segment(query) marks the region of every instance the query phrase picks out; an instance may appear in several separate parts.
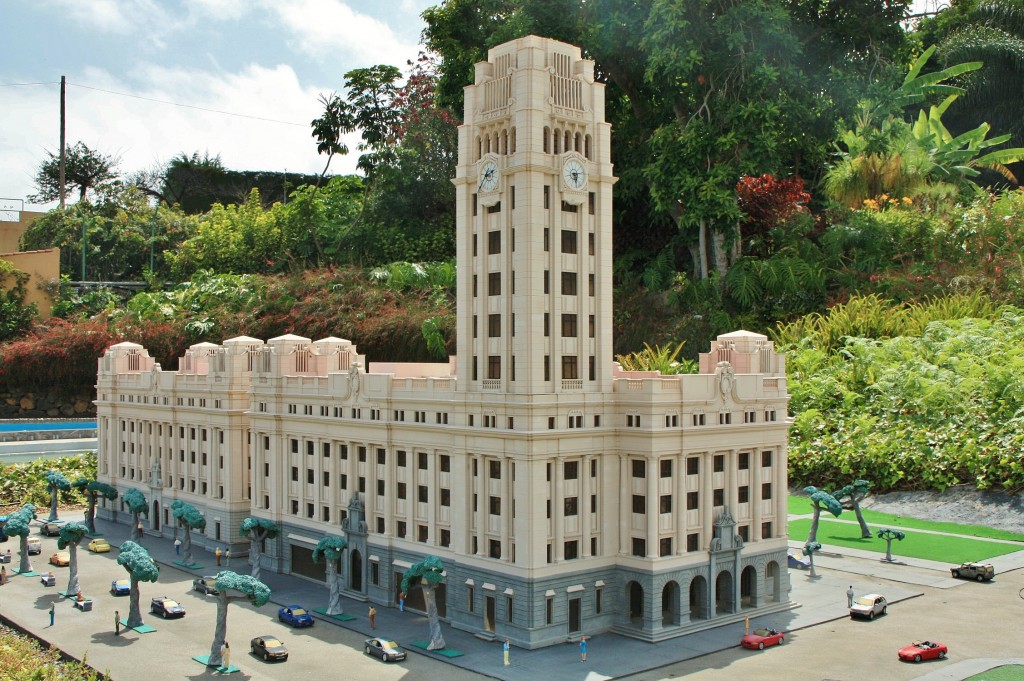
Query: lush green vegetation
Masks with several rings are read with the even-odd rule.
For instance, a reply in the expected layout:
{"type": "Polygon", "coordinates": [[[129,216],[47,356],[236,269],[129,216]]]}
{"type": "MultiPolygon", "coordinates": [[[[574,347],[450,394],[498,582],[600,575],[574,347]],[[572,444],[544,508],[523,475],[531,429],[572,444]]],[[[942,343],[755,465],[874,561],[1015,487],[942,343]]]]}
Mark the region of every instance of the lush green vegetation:
{"type": "MultiPolygon", "coordinates": [[[[954,523],[923,520],[869,510],[862,510],[863,515],[868,524],[877,528],[886,527],[897,529],[922,530],[989,539],[1024,542],[1024,535],[980,525],[963,525],[954,523]]],[[[807,515],[813,513],[809,497],[789,495],[788,510],[790,516],[807,515]]],[[[851,513],[845,513],[838,520],[856,523],[855,516],[851,513]]]]}
{"type": "Polygon", "coordinates": [[[85,663],[67,662],[61,659],[60,651],[55,648],[44,649],[36,640],[20,634],[9,628],[0,625],[0,678],[4,681],[99,681],[108,677],[89,668],[85,663]]]}
{"type": "MultiPolygon", "coordinates": [[[[30,503],[42,509],[49,505],[50,495],[45,475],[48,470],[56,470],[72,481],[82,478],[95,479],[97,471],[97,455],[90,453],[83,454],[55,459],[40,459],[27,463],[0,465],[0,507],[19,506],[30,503]]],[[[86,505],[86,500],[77,489],[73,489],[60,493],[60,503],[67,505],[86,505]]]]}
{"type": "Polygon", "coordinates": [[[1024,665],[1002,665],[968,677],[963,681],[1016,681],[1021,678],[1024,678],[1024,665]]]}

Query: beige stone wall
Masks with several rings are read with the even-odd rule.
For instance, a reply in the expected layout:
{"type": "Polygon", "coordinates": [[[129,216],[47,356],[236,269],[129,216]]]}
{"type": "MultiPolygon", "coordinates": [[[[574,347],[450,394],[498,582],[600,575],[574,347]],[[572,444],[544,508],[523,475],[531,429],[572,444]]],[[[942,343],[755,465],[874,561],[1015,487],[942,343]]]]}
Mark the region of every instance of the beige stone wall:
{"type": "MultiPolygon", "coordinates": [[[[60,274],[60,251],[56,248],[38,251],[0,253],[0,259],[10,262],[18,269],[29,274],[29,280],[26,285],[26,303],[34,303],[38,306],[40,317],[45,318],[49,317],[52,311],[53,301],[47,291],[52,289],[52,283],[59,282],[60,274]]],[[[15,284],[12,277],[2,277],[0,281],[4,288],[8,289],[15,284]]]]}
{"type": "Polygon", "coordinates": [[[0,221],[0,254],[17,252],[21,249],[19,243],[21,237],[28,227],[30,223],[42,216],[45,213],[30,211],[20,211],[20,221],[14,222],[0,221]]]}

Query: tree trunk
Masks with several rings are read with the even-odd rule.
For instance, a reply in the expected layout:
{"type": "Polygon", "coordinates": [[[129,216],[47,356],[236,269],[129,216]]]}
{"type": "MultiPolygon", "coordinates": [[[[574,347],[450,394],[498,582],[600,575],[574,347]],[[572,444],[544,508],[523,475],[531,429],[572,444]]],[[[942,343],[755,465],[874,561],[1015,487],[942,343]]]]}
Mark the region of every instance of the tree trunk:
{"type": "Polygon", "coordinates": [[[227,610],[230,600],[225,591],[221,591],[218,596],[217,601],[217,612],[214,637],[211,647],[209,658],[207,662],[208,666],[221,666],[222,662],[221,649],[226,639],[227,615],[227,610]]]}
{"type": "Polygon", "coordinates": [[[140,609],[140,600],[139,579],[133,574],[130,575],[130,601],[129,614],[126,625],[130,628],[141,626],[143,622],[140,609]]]}
{"type": "Polygon", "coordinates": [[[85,519],[85,523],[89,530],[89,534],[96,534],[95,521],[96,498],[95,494],[87,494],[88,500],[88,505],[85,519]]]}
{"type": "Polygon", "coordinates": [[[862,538],[872,538],[872,534],[862,514],[862,511],[857,500],[853,500],[853,509],[860,526],[862,534],[862,538]]]}
{"type": "Polygon", "coordinates": [[[78,575],[77,552],[78,542],[69,542],[68,547],[70,557],[69,566],[69,579],[66,591],[67,595],[77,594],[80,590],[78,575]]]}
{"type": "Polygon", "coordinates": [[[885,557],[886,562],[893,562],[891,551],[891,546],[892,540],[890,537],[887,541],[887,548],[886,559],[885,557]]]}
{"type": "Polygon", "coordinates": [[[251,533],[250,536],[250,543],[249,562],[252,568],[251,571],[251,575],[254,579],[261,580],[261,568],[260,561],[261,557],[260,544],[260,540],[251,533]]]}
{"type": "Polygon", "coordinates": [[[813,502],[813,515],[808,537],[807,542],[809,544],[816,541],[816,534],[818,529],[821,507],[817,502],[813,502]]]}
{"type": "Polygon", "coordinates": [[[341,597],[341,571],[338,566],[340,560],[327,560],[326,566],[327,574],[327,579],[330,589],[329,603],[326,615],[339,615],[343,613],[343,609],[341,597]]]}
{"type": "Polygon", "coordinates": [[[141,525],[140,518],[140,512],[133,512],[133,517],[131,533],[131,539],[137,543],[141,542],[143,536],[143,532],[140,526],[141,525]]]}
{"type": "Polygon", "coordinates": [[[722,278],[727,274],[729,269],[728,254],[725,245],[725,234],[721,231],[714,230],[711,235],[712,245],[712,253],[714,260],[715,269],[722,278]]]}
{"type": "Polygon", "coordinates": [[[434,592],[435,586],[423,579],[422,584],[423,593],[428,617],[430,636],[430,642],[426,649],[430,650],[440,650],[445,648],[446,644],[442,636],[434,592]]]}
{"type": "Polygon", "coordinates": [[[57,487],[53,485],[50,485],[51,496],[50,507],[50,512],[47,521],[54,521],[58,520],[58,501],[59,491],[57,487]]]}
{"type": "Polygon", "coordinates": [[[708,264],[707,247],[707,228],[706,221],[702,218],[699,224],[699,238],[698,242],[699,252],[699,275],[701,280],[707,279],[708,275],[707,262],[708,264]]]}
{"type": "Polygon", "coordinates": [[[26,535],[20,537],[20,562],[18,572],[21,573],[28,573],[33,571],[29,558],[28,549],[28,536],[26,535]]]}
{"type": "Polygon", "coordinates": [[[188,566],[193,564],[191,538],[191,528],[187,526],[183,526],[184,534],[184,538],[183,545],[184,543],[185,556],[183,560],[184,564],[188,566]]]}

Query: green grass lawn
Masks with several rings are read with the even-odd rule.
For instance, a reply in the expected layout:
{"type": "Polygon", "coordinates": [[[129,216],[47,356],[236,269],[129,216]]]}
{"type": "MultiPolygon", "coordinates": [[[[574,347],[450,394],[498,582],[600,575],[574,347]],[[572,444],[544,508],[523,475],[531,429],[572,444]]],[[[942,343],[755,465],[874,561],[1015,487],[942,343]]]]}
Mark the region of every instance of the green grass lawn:
{"type": "MultiPolygon", "coordinates": [[[[967,561],[979,561],[1021,550],[1020,545],[993,542],[982,539],[921,533],[908,529],[905,540],[892,542],[892,553],[894,557],[912,557],[958,564],[967,561]]],[[[886,541],[876,538],[861,538],[858,524],[844,523],[822,518],[817,533],[817,541],[823,544],[885,553],[886,541]]],[[[789,536],[801,541],[808,536],[811,519],[790,520],[788,527],[789,536]]],[[[879,526],[872,526],[873,531],[879,526]]]]}
{"type": "MultiPolygon", "coordinates": [[[[863,514],[867,523],[875,531],[882,527],[896,529],[921,529],[986,538],[1024,542],[1024,535],[977,525],[962,525],[951,523],[927,521],[890,514],[864,510],[863,514]]],[[[789,515],[800,515],[812,513],[812,506],[809,497],[790,495],[788,499],[789,515]]],[[[840,519],[856,522],[856,517],[853,511],[844,511],[840,519]]],[[[822,518],[833,517],[826,511],[822,511],[822,518]]]]}
{"type": "Polygon", "coordinates": [[[1024,677],[1024,666],[1018,665],[1005,665],[990,669],[984,672],[968,677],[963,681],[1018,681],[1024,677]]]}

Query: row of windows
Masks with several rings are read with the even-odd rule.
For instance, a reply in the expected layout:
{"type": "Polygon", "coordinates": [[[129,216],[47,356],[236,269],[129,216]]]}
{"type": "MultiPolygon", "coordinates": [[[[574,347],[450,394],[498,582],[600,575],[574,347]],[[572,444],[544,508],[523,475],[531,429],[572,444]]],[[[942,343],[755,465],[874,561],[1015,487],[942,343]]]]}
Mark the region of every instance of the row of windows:
{"type": "MultiPolygon", "coordinates": [[[[631,555],[639,557],[647,557],[647,543],[645,538],[632,537],[631,542],[631,555]]],[[[674,540],[670,537],[664,537],[658,539],[658,556],[664,557],[673,555],[674,540]]],[[[686,536],[686,552],[696,552],[701,550],[700,533],[691,533],[686,536]]],[[[773,528],[771,522],[764,522],[761,526],[761,539],[771,539],[773,528]]],[[[737,526],[737,533],[745,543],[749,540],[750,529],[748,525],[737,526]]]]}
{"type": "MultiPolygon", "coordinates": [[[[632,512],[638,514],[647,514],[647,496],[634,494],[632,498],[632,512]]],[[[660,514],[672,513],[673,505],[673,495],[661,495],[658,500],[660,514]]],[[[686,510],[699,510],[699,491],[686,492],[686,510]]],[[[720,507],[725,505],[724,489],[713,489],[712,498],[712,507],[720,507]]],[[[768,500],[772,499],[772,483],[761,483],[761,500],[768,500]]],[[[749,486],[739,486],[738,491],[738,503],[749,503],[749,486]]]]}
{"type": "MultiPolygon", "coordinates": [[[[571,313],[562,313],[561,318],[561,337],[578,337],[578,315],[571,313]]],[[[502,316],[499,312],[487,315],[487,335],[491,338],[498,338],[502,336],[502,316]]],[[[596,331],[596,322],[595,315],[588,315],[588,336],[594,339],[596,331]]],[[[544,313],[544,337],[550,337],[550,313],[544,313]]],[[[478,315],[474,314],[472,320],[472,331],[474,339],[478,337],[478,315]]],[[[511,316],[511,335],[515,337],[515,315],[514,312],[511,316]]]]}

